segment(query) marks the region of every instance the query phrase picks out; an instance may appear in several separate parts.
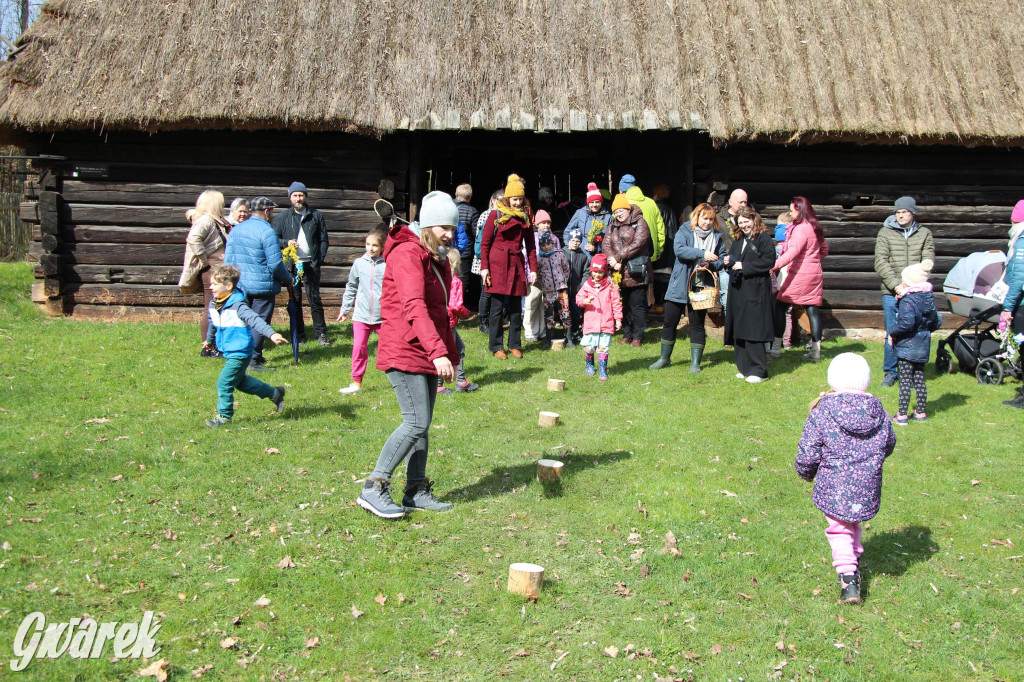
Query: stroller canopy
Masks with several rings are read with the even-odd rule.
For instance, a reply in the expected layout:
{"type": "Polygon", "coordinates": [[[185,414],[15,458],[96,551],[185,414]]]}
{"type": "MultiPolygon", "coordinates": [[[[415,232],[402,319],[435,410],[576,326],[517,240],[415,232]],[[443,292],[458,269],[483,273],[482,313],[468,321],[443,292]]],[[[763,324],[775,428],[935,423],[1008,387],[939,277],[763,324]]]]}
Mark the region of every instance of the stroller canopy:
{"type": "Polygon", "coordinates": [[[950,271],[943,282],[943,291],[947,293],[969,297],[987,294],[994,283],[998,281],[1005,269],[1006,255],[1001,251],[986,251],[973,253],[959,260],[950,271]]]}

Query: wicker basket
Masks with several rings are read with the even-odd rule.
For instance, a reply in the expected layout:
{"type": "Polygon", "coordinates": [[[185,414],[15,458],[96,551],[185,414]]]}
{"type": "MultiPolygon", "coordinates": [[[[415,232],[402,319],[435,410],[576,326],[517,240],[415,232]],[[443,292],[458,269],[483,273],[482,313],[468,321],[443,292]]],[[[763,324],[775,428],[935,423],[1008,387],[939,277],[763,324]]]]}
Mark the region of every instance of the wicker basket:
{"type": "Polygon", "coordinates": [[[688,285],[688,296],[691,307],[695,310],[712,310],[720,307],[719,294],[719,278],[717,273],[709,268],[703,267],[697,267],[691,273],[688,285]],[[698,273],[702,273],[700,280],[696,279],[698,273]],[[706,282],[710,279],[710,283],[706,282]]]}

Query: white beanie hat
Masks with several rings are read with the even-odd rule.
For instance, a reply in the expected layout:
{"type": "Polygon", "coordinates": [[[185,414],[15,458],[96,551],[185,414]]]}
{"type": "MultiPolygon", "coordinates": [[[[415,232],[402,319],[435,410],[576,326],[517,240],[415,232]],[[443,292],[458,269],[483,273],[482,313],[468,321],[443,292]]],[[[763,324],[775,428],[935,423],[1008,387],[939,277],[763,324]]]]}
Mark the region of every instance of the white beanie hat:
{"type": "Polygon", "coordinates": [[[925,259],[920,263],[911,265],[903,269],[901,273],[901,279],[906,285],[911,286],[928,282],[931,271],[933,267],[933,261],[929,259],[925,259]]]}
{"type": "Polygon", "coordinates": [[[827,382],[834,391],[866,391],[870,384],[871,372],[869,364],[862,356],[855,353],[847,352],[835,357],[830,363],[827,374],[827,382]]]}
{"type": "Polygon", "coordinates": [[[419,214],[418,221],[422,227],[445,226],[456,227],[459,223],[459,215],[457,206],[451,196],[441,191],[433,191],[423,197],[419,214]]]}

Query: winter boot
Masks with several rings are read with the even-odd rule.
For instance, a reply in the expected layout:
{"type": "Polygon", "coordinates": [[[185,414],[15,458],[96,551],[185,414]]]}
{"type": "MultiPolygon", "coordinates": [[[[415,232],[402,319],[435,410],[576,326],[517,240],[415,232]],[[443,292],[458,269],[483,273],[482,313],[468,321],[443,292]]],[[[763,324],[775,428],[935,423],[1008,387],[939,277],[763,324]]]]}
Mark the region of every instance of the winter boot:
{"type": "Polygon", "coordinates": [[[665,368],[671,365],[671,356],[674,346],[674,342],[669,342],[661,341],[661,354],[659,359],[649,366],[649,369],[654,370],[665,368]]]}
{"type": "Polygon", "coordinates": [[[690,372],[694,374],[702,372],[700,365],[704,350],[704,345],[691,345],[691,361],[690,372]]]}
{"type": "Polygon", "coordinates": [[[363,489],[356,501],[359,505],[376,516],[387,519],[395,519],[402,518],[405,513],[405,509],[394,502],[390,495],[391,485],[390,479],[376,478],[367,478],[363,489]]]}
{"type": "Polygon", "coordinates": [[[443,512],[453,508],[453,504],[441,502],[432,493],[433,482],[425,478],[423,480],[407,484],[404,490],[403,505],[406,509],[411,509],[443,512]]]}
{"type": "Polygon", "coordinates": [[[604,381],[608,379],[608,374],[607,370],[608,366],[608,353],[598,355],[598,366],[599,380],[604,381]]]}
{"type": "Polygon", "coordinates": [[[277,413],[282,415],[284,411],[284,399],[286,392],[286,388],[283,386],[274,387],[274,392],[271,398],[272,402],[275,404],[277,413]]]}
{"type": "Polygon", "coordinates": [[[594,353],[588,353],[585,355],[586,365],[586,376],[594,376],[596,372],[595,369],[595,358],[594,353]]]}
{"type": "Polygon", "coordinates": [[[841,587],[840,594],[840,603],[861,603],[860,589],[861,577],[859,570],[853,573],[843,574],[839,578],[841,587]]]}
{"type": "Polygon", "coordinates": [[[802,356],[804,360],[817,363],[821,361],[820,350],[821,341],[812,341],[810,345],[810,351],[802,356]]]}
{"type": "Polygon", "coordinates": [[[550,350],[552,346],[552,328],[546,328],[542,333],[539,338],[541,346],[540,346],[542,350],[550,350]]]}
{"type": "Polygon", "coordinates": [[[783,345],[783,341],[782,337],[774,337],[773,343],[772,343],[770,351],[770,358],[777,358],[781,357],[782,349],[783,345]]]}
{"type": "Polygon", "coordinates": [[[1024,388],[1019,390],[1017,395],[1011,400],[1003,401],[1002,405],[1003,404],[1008,406],[1017,408],[1024,409],[1024,388]]]}
{"type": "Polygon", "coordinates": [[[569,349],[573,349],[577,345],[573,341],[571,332],[567,330],[564,335],[565,337],[565,343],[564,348],[568,350],[569,349]]]}

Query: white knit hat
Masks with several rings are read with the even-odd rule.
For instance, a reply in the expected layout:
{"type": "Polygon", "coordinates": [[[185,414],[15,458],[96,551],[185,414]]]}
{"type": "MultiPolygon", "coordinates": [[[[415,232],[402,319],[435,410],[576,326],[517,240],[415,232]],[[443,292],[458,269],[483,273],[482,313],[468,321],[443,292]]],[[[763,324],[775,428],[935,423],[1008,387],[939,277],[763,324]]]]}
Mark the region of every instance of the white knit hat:
{"type": "Polygon", "coordinates": [[[852,390],[857,391],[866,391],[870,384],[871,372],[869,364],[862,356],[855,353],[847,352],[835,357],[830,363],[827,374],[827,381],[831,388],[836,391],[852,390]]]}
{"type": "Polygon", "coordinates": [[[901,273],[902,282],[909,286],[926,283],[933,268],[933,261],[929,259],[925,259],[920,263],[911,265],[903,269],[901,273]]]}
{"type": "Polygon", "coordinates": [[[433,191],[423,197],[418,218],[420,225],[424,227],[441,226],[449,226],[454,227],[459,224],[459,216],[458,209],[450,195],[441,191],[433,191]]]}

